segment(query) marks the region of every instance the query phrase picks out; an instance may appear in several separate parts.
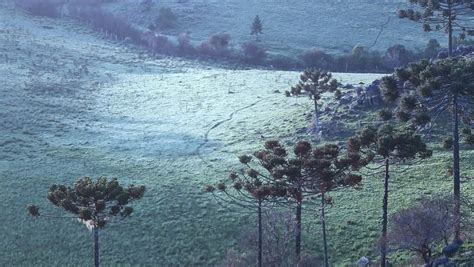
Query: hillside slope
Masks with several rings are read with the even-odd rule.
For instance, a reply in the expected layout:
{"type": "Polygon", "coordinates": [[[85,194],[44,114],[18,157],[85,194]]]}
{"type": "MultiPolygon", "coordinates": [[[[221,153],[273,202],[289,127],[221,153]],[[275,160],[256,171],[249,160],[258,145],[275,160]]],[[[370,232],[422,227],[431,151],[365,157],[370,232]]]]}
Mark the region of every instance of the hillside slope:
{"type": "MultiPolygon", "coordinates": [[[[30,17],[16,11],[0,6],[0,106],[0,193],[3,205],[3,222],[0,227],[0,266],[90,266],[92,262],[92,236],[83,225],[73,220],[31,219],[24,208],[30,203],[38,203],[46,213],[63,214],[47,202],[46,196],[49,185],[55,183],[71,183],[79,176],[101,176],[117,177],[126,183],[145,184],[148,190],[144,199],[136,205],[136,213],[126,221],[110,224],[101,236],[103,266],[133,265],[148,266],[215,266],[220,262],[228,249],[236,246],[238,237],[252,229],[255,218],[247,213],[229,213],[202,191],[203,185],[226,177],[228,171],[238,167],[237,156],[258,149],[265,140],[279,138],[289,145],[295,141],[295,132],[306,126],[311,103],[305,98],[286,98],[283,93],[300,77],[296,72],[249,70],[232,71],[206,64],[169,58],[155,59],[140,51],[111,41],[73,22],[30,17]]],[[[374,241],[379,233],[381,178],[370,175],[364,182],[363,190],[334,194],[335,204],[328,215],[332,261],[337,266],[348,266],[363,254],[375,257],[374,241]]],[[[450,154],[441,151],[424,166],[415,166],[412,172],[394,176],[391,199],[394,210],[412,203],[421,193],[430,194],[451,189],[451,180],[443,175],[450,154]]],[[[305,216],[305,238],[303,246],[306,253],[321,256],[319,228],[312,213],[305,216]]],[[[334,74],[343,83],[367,83],[380,76],[370,74],[334,74]]],[[[464,176],[473,176],[474,153],[463,151],[464,176]]],[[[464,180],[463,192],[473,192],[472,184],[464,180]]],[[[355,129],[360,122],[347,120],[347,124],[355,129]]],[[[311,137],[300,131],[303,138],[311,137]]]]}
{"type": "Polygon", "coordinates": [[[406,7],[407,1],[402,0],[378,1],[369,0],[351,1],[346,0],[340,1],[327,0],[319,1],[292,1],[284,0],[264,1],[254,0],[206,1],[198,0],[176,1],[155,1],[150,10],[144,9],[143,1],[125,0],[106,3],[105,7],[112,12],[121,16],[142,27],[146,27],[152,23],[157,16],[161,7],[169,7],[177,16],[177,28],[163,32],[173,34],[178,34],[182,32],[189,32],[193,40],[203,40],[212,34],[219,32],[228,32],[233,39],[232,44],[239,45],[246,41],[254,39],[250,34],[250,26],[255,15],[259,15],[263,22],[262,42],[273,52],[294,57],[303,50],[313,47],[318,47],[328,52],[337,53],[349,51],[356,45],[360,45],[383,51],[395,44],[401,44],[411,48],[424,48],[430,38],[436,38],[444,43],[445,37],[438,33],[423,33],[421,25],[405,20],[399,19],[396,14],[401,7],[406,7]],[[380,38],[375,38],[380,32],[380,38]]]}

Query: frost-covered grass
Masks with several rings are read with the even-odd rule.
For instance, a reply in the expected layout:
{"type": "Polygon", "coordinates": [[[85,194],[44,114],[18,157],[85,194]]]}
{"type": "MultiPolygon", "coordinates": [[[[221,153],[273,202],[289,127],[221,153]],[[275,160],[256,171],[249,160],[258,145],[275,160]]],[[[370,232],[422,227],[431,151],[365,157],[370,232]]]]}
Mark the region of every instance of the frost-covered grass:
{"type": "MultiPolygon", "coordinates": [[[[83,225],[73,220],[48,220],[44,218],[33,219],[28,216],[25,208],[28,203],[37,203],[46,211],[61,214],[46,201],[47,186],[54,183],[71,183],[78,177],[103,175],[120,178],[126,183],[145,184],[148,190],[144,199],[136,204],[136,212],[129,220],[110,225],[102,234],[102,256],[104,266],[131,265],[154,266],[212,266],[220,262],[227,249],[234,247],[241,234],[253,226],[254,218],[248,214],[228,213],[217,205],[212,198],[202,192],[203,185],[226,177],[228,170],[239,167],[236,156],[254,151],[266,140],[280,137],[287,145],[295,141],[294,132],[307,125],[312,103],[305,98],[286,98],[283,93],[298,79],[299,73],[252,70],[233,71],[189,61],[179,61],[167,58],[156,60],[99,37],[85,28],[44,19],[32,19],[2,8],[0,12],[1,21],[0,48],[0,107],[0,194],[3,202],[0,247],[0,266],[86,266],[92,263],[92,236],[83,225]]],[[[363,190],[334,194],[335,206],[329,210],[328,218],[332,260],[337,266],[352,264],[360,255],[376,255],[373,244],[380,231],[379,221],[382,181],[380,175],[365,178],[363,190]]],[[[421,195],[449,190],[451,183],[444,175],[449,153],[438,153],[424,165],[394,176],[390,202],[393,211],[409,204],[421,195]]],[[[319,230],[317,226],[305,235],[303,248],[313,255],[321,252],[319,230]]],[[[342,83],[367,83],[380,76],[367,74],[335,74],[342,83]]],[[[473,176],[474,153],[463,152],[463,163],[469,176],[473,176]]],[[[315,224],[315,216],[307,213],[305,225],[315,224]]],[[[472,182],[463,184],[463,192],[472,192],[472,182]]]]}

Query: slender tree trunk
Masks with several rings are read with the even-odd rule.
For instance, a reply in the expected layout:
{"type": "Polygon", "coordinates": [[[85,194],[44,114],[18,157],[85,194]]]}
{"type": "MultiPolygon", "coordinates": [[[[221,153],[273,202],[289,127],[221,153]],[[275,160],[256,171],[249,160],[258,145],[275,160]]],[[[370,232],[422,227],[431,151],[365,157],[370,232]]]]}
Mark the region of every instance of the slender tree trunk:
{"type": "Polygon", "coordinates": [[[319,116],[318,105],[317,100],[315,96],[313,96],[314,100],[314,107],[315,109],[314,120],[315,125],[314,128],[317,135],[319,131],[319,116]]]}
{"type": "Polygon", "coordinates": [[[262,202],[260,199],[258,202],[258,267],[262,267],[262,256],[263,254],[262,249],[262,245],[263,241],[262,234],[263,229],[262,224],[262,207],[261,209],[262,202]]]}
{"type": "Polygon", "coordinates": [[[95,262],[95,267],[99,267],[99,229],[96,227],[95,226],[93,230],[94,232],[94,236],[95,258],[94,256],[95,262]]]}
{"type": "Polygon", "coordinates": [[[324,191],[321,195],[321,218],[323,237],[324,256],[325,267],[329,267],[328,252],[327,240],[326,233],[325,213],[325,196],[324,191]]]}
{"type": "Polygon", "coordinates": [[[295,248],[296,256],[298,261],[299,261],[301,249],[301,217],[302,209],[301,192],[298,192],[297,200],[296,213],[296,232],[295,243],[296,241],[295,248]]]}
{"type": "Polygon", "coordinates": [[[388,213],[388,199],[389,187],[388,189],[389,181],[389,160],[387,157],[385,160],[385,166],[384,187],[383,208],[382,234],[381,247],[381,267],[385,267],[387,259],[386,260],[387,252],[387,235],[388,213]]]}
{"type": "Polygon", "coordinates": [[[423,257],[425,265],[423,266],[431,266],[430,261],[430,257],[428,257],[427,253],[423,253],[423,257]]]}
{"type": "Polygon", "coordinates": [[[452,116],[453,124],[452,132],[453,146],[453,176],[454,186],[455,208],[455,220],[456,218],[455,227],[455,239],[458,240],[460,239],[460,160],[459,137],[459,122],[458,105],[457,100],[458,102],[458,97],[455,93],[453,96],[453,112],[452,116]]]}
{"type": "Polygon", "coordinates": [[[453,27],[452,22],[453,24],[452,17],[452,12],[451,1],[448,1],[448,17],[449,15],[447,28],[448,34],[448,57],[452,57],[453,53],[453,27]]]}

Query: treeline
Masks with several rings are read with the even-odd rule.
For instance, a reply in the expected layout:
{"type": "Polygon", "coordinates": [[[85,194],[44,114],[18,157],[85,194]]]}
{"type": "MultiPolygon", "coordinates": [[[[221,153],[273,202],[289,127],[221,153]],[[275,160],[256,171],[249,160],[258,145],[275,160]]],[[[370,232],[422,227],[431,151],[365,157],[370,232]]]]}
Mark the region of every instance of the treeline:
{"type": "MultiPolygon", "coordinates": [[[[384,73],[393,71],[396,67],[405,66],[410,62],[425,58],[435,58],[439,56],[444,57],[447,52],[443,50],[437,40],[430,40],[423,50],[411,50],[400,44],[395,45],[382,52],[369,49],[363,46],[356,46],[351,52],[337,55],[329,54],[318,48],[312,48],[302,52],[296,57],[289,57],[284,55],[269,53],[264,45],[257,41],[248,41],[236,47],[231,44],[231,36],[226,33],[217,33],[200,42],[192,42],[188,34],[183,33],[176,37],[170,37],[155,32],[154,30],[169,25],[175,25],[177,17],[167,8],[157,19],[157,25],[149,30],[142,31],[134,27],[123,19],[111,13],[100,8],[101,0],[71,0],[66,4],[60,0],[15,0],[16,5],[33,15],[45,16],[54,18],[64,16],[72,17],[90,25],[95,29],[114,39],[142,46],[153,53],[174,56],[203,59],[222,60],[236,64],[252,65],[267,68],[283,70],[300,70],[308,68],[319,68],[335,72],[367,72],[384,73]]],[[[465,54],[474,51],[472,44],[471,46],[461,46],[459,54],[465,54]]]]}

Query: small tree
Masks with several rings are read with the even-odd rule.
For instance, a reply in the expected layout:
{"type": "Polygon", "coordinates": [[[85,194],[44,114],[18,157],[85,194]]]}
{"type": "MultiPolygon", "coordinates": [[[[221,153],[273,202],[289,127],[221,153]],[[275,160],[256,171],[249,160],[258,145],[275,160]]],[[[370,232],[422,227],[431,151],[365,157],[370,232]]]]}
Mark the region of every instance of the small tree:
{"type": "Polygon", "coordinates": [[[263,27],[262,22],[258,15],[255,17],[251,26],[251,35],[255,35],[256,36],[256,40],[257,42],[260,41],[259,38],[259,34],[263,34],[263,27]]]}
{"type": "Polygon", "coordinates": [[[53,184],[49,189],[47,199],[54,205],[73,215],[71,217],[57,216],[40,213],[40,208],[35,205],[29,205],[27,208],[30,214],[35,217],[62,218],[76,218],[83,223],[94,232],[95,256],[94,255],[95,266],[99,267],[99,230],[104,229],[107,223],[117,216],[125,218],[132,214],[133,210],[128,204],[143,197],[145,190],[145,186],[136,186],[132,184],[125,188],[120,185],[116,178],[109,180],[105,177],[100,177],[95,181],[88,177],[78,179],[72,187],[60,184],[53,184]]]}
{"type": "Polygon", "coordinates": [[[286,91],[286,96],[298,96],[302,94],[306,94],[313,100],[315,109],[314,114],[314,130],[317,134],[319,131],[319,121],[318,102],[321,98],[322,94],[327,92],[336,93],[335,95],[338,96],[340,95],[340,91],[338,89],[338,84],[337,80],[332,78],[332,73],[318,69],[306,69],[300,76],[300,81],[295,86],[291,87],[291,91],[286,91]]]}
{"type": "Polygon", "coordinates": [[[441,47],[437,39],[430,39],[424,51],[423,56],[426,58],[436,58],[441,47]]]}
{"type": "MultiPolygon", "coordinates": [[[[455,204],[452,197],[437,197],[430,199],[423,199],[420,204],[401,210],[394,214],[391,218],[392,225],[390,233],[390,243],[396,248],[417,253],[424,261],[426,266],[432,266],[436,255],[437,248],[444,243],[445,247],[444,251],[447,261],[447,257],[451,256],[451,250],[453,250],[453,244],[449,245],[448,240],[454,235],[456,222],[455,209],[455,204]]],[[[459,243],[455,249],[459,249],[459,243]]]]}
{"type": "Polygon", "coordinates": [[[413,21],[421,23],[423,26],[423,30],[427,32],[434,31],[445,31],[448,35],[448,50],[449,56],[452,56],[453,50],[453,33],[459,30],[461,39],[464,39],[466,35],[474,35],[474,26],[472,23],[472,17],[474,14],[474,4],[472,0],[408,0],[412,4],[417,6],[413,9],[399,10],[399,18],[407,18],[413,21]]]}
{"type": "Polygon", "coordinates": [[[422,140],[420,136],[409,130],[405,131],[395,129],[393,126],[386,124],[377,129],[373,127],[366,128],[354,137],[349,140],[348,145],[349,150],[359,153],[366,154],[372,160],[380,159],[384,168],[384,191],[382,213],[382,222],[381,249],[381,266],[386,267],[387,243],[388,206],[389,181],[391,164],[397,164],[408,159],[412,159],[417,157],[424,158],[431,156],[432,151],[428,150],[426,145],[422,140]]]}
{"type": "MultiPolygon", "coordinates": [[[[450,58],[432,62],[425,60],[415,63],[410,64],[409,67],[398,69],[393,76],[388,76],[383,79],[381,87],[383,96],[387,101],[398,102],[399,105],[397,115],[400,120],[409,122],[420,125],[426,124],[431,121],[431,117],[436,118],[443,115],[446,111],[450,111],[452,115],[451,120],[451,139],[453,158],[453,168],[454,196],[457,200],[458,204],[456,210],[459,215],[460,209],[460,199],[461,195],[460,180],[460,154],[459,141],[460,137],[459,124],[464,120],[460,120],[460,115],[465,115],[466,129],[465,133],[467,141],[471,140],[469,109],[474,104],[474,60],[471,58],[460,57],[458,58],[450,58]]],[[[458,225],[456,233],[456,239],[460,238],[460,225],[458,225]]]]}

